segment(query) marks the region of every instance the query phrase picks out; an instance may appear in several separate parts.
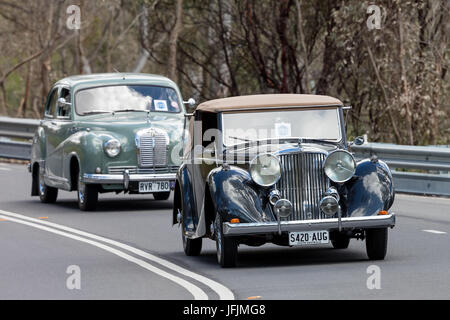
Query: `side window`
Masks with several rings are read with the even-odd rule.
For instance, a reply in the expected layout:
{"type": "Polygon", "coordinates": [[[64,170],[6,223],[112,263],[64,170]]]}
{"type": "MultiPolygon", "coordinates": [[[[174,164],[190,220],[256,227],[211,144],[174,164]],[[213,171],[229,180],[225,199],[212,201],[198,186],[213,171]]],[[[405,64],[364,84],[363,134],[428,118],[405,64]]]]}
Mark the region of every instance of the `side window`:
{"type": "Polygon", "coordinates": [[[44,116],[49,117],[53,117],[56,105],[56,103],[58,95],[58,88],[56,87],[54,88],[53,88],[47,99],[46,105],[45,108],[44,116]]]}
{"type": "Polygon", "coordinates": [[[71,113],[70,94],[70,89],[65,87],[62,87],[60,93],[60,98],[62,98],[66,101],[65,105],[64,103],[57,103],[57,117],[60,118],[69,118],[71,113]]]}
{"type": "Polygon", "coordinates": [[[183,157],[186,159],[190,159],[194,146],[194,125],[195,121],[194,116],[190,116],[192,117],[185,118],[185,125],[186,123],[185,129],[183,135],[183,157]]]}
{"type": "Polygon", "coordinates": [[[217,125],[217,113],[202,112],[201,116],[202,128],[202,145],[205,149],[206,147],[213,148],[214,148],[215,140],[219,138],[218,136],[217,125]]]}

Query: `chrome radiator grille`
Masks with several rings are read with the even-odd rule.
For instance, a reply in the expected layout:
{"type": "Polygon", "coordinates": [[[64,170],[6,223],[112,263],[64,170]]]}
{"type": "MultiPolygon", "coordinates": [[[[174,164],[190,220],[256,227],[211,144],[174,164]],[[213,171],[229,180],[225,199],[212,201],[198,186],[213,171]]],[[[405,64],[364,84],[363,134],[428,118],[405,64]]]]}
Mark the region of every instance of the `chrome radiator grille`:
{"type": "Polygon", "coordinates": [[[139,145],[138,149],[139,153],[139,167],[164,167],[168,165],[168,156],[167,141],[165,135],[156,133],[157,134],[141,135],[139,139],[139,145]]]}
{"type": "Polygon", "coordinates": [[[279,182],[277,183],[277,187],[282,197],[291,201],[293,205],[294,213],[287,219],[292,220],[324,219],[328,218],[320,211],[319,204],[325,192],[329,186],[329,180],[326,176],[323,169],[323,165],[326,155],[321,153],[315,153],[303,152],[305,153],[285,154],[279,156],[282,170],[282,175],[279,182]]]}

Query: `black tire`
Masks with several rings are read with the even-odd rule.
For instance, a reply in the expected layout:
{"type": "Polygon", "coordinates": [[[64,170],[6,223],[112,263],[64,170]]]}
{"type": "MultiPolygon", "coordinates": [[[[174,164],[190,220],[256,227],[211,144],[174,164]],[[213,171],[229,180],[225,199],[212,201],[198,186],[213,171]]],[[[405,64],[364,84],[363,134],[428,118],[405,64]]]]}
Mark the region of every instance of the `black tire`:
{"type": "Polygon", "coordinates": [[[170,197],[170,193],[172,192],[168,191],[170,192],[159,192],[153,193],[153,196],[155,200],[166,200],[170,197]]]}
{"type": "Polygon", "coordinates": [[[40,201],[43,203],[52,203],[56,202],[58,194],[58,189],[56,188],[45,185],[45,183],[43,179],[43,175],[39,174],[39,186],[38,184],[40,201]]]}
{"type": "Polygon", "coordinates": [[[196,256],[200,255],[202,247],[202,238],[190,239],[185,236],[185,232],[184,223],[182,222],[181,232],[183,247],[184,251],[187,256],[196,256]]]}
{"type": "Polygon", "coordinates": [[[223,236],[223,228],[222,230],[223,221],[220,215],[216,213],[215,226],[215,232],[216,244],[217,256],[218,262],[221,267],[226,268],[235,267],[237,260],[238,244],[236,240],[230,237],[223,236]]]}
{"type": "Polygon", "coordinates": [[[350,240],[351,239],[347,236],[340,233],[336,233],[334,236],[334,239],[330,241],[335,249],[344,249],[348,248],[350,240]]]}
{"type": "Polygon", "coordinates": [[[388,234],[388,228],[380,228],[378,229],[370,229],[366,230],[366,249],[369,260],[383,260],[385,257],[387,252],[388,234]]]}
{"type": "Polygon", "coordinates": [[[81,180],[81,176],[79,176],[78,179],[77,189],[78,189],[77,193],[78,197],[78,205],[80,210],[83,211],[92,211],[96,209],[96,207],[98,199],[98,191],[96,185],[90,184],[84,184],[81,180]]]}

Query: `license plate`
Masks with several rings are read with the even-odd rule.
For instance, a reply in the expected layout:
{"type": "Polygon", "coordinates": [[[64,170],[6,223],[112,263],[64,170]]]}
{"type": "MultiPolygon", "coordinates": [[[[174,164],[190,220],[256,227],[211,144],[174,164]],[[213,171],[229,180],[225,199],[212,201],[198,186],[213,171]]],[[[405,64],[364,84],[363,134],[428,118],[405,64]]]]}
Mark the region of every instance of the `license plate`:
{"type": "Polygon", "coordinates": [[[329,242],[329,232],[325,230],[320,231],[297,232],[290,232],[289,235],[289,245],[292,246],[305,245],[324,244],[328,244],[329,242]]]}
{"type": "Polygon", "coordinates": [[[164,192],[170,191],[170,181],[155,181],[153,182],[139,182],[139,192],[142,193],[164,192]]]}

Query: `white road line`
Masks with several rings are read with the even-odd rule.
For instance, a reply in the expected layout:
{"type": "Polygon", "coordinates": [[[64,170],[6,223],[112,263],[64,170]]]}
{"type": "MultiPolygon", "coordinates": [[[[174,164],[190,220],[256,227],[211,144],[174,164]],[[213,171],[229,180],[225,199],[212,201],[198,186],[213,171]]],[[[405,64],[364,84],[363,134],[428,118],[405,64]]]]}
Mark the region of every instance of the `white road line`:
{"type": "Polygon", "coordinates": [[[142,260],[129,255],[121,251],[93,240],[86,239],[78,236],[61,231],[52,228],[21,220],[22,219],[17,219],[5,214],[5,216],[0,215],[0,217],[16,223],[22,224],[39,229],[89,244],[95,246],[136,264],[160,276],[172,281],[188,290],[193,295],[195,300],[208,300],[208,296],[203,290],[189,282],[179,277],[175,276],[148,263],[142,260]]]}
{"type": "Polygon", "coordinates": [[[144,251],[122,243],[120,242],[72,228],[46,221],[39,220],[15,213],[0,210],[0,214],[2,214],[38,223],[76,234],[107,243],[126,250],[163,266],[202,283],[209,287],[218,294],[221,300],[234,300],[235,298],[230,289],[215,281],[179,266],[171,262],[148,253],[144,251]]]}
{"type": "Polygon", "coordinates": [[[447,232],[440,231],[436,230],[423,230],[421,231],[437,234],[446,234],[447,232]]]}
{"type": "Polygon", "coordinates": [[[11,168],[4,167],[0,167],[0,171],[11,171],[11,168]]]}

